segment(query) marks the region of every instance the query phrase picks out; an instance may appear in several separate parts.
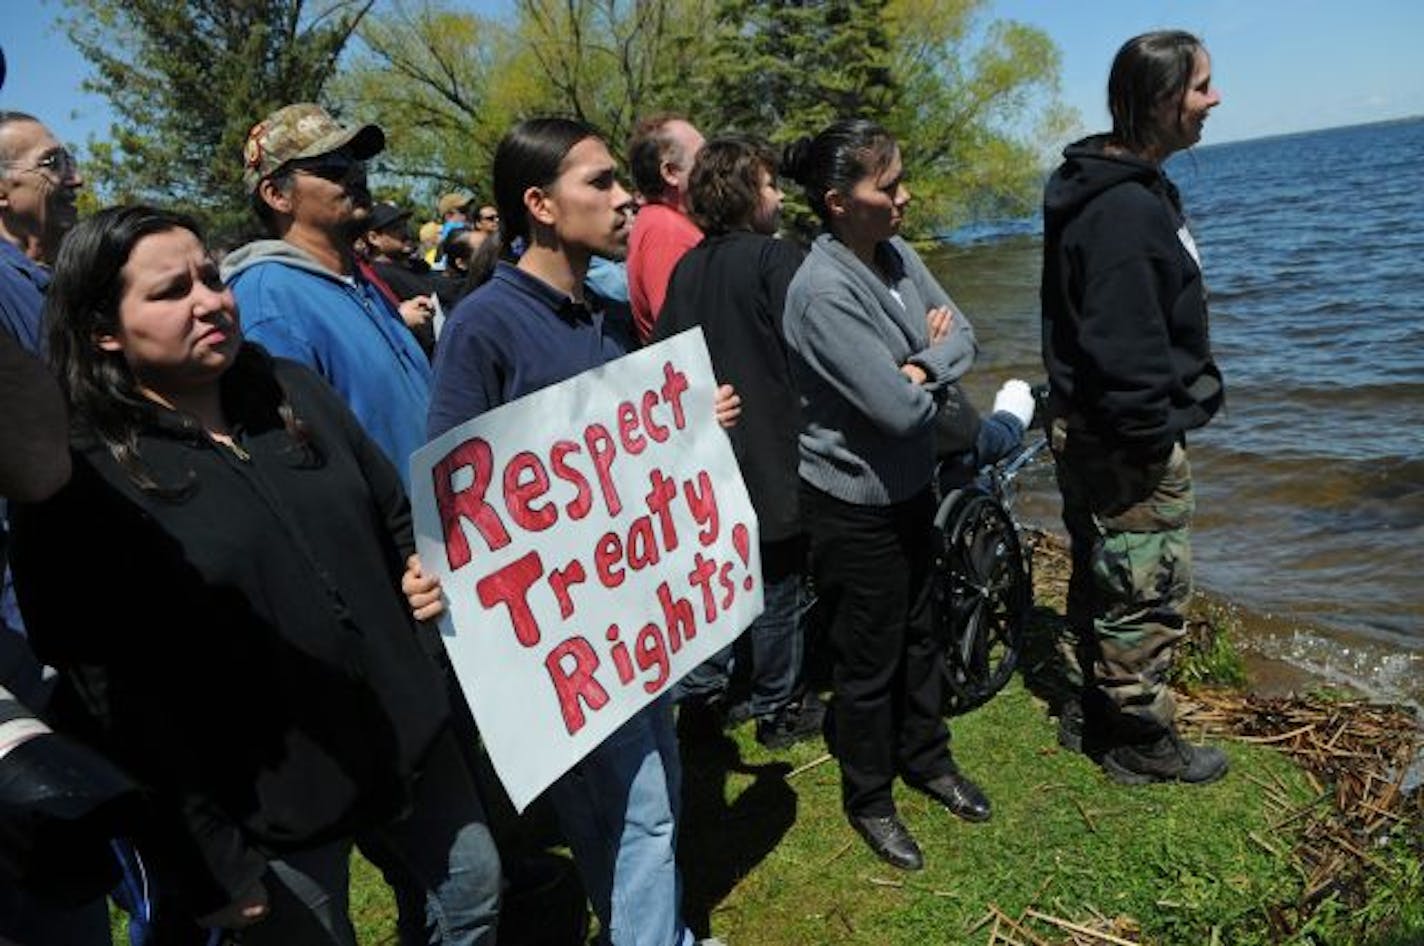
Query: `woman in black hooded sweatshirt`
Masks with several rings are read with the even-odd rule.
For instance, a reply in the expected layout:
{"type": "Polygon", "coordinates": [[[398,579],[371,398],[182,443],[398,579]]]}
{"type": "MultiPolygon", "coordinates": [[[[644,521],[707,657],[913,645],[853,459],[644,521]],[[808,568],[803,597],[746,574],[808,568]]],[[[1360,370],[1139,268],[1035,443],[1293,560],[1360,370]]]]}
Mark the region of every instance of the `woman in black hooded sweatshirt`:
{"type": "Polygon", "coordinates": [[[1063,648],[1080,693],[1066,702],[1060,719],[1060,740],[1093,756],[1115,781],[1136,784],[1164,781],[1209,782],[1225,774],[1227,761],[1218,749],[1191,746],[1177,737],[1173,699],[1166,683],[1174,647],[1186,631],[1183,610],[1191,591],[1189,525],[1194,503],[1185,434],[1209,421],[1223,402],[1222,378],[1211,355],[1202,269],[1177,193],[1162,167],[1169,155],[1194,145],[1220,96],[1211,84],[1211,61],[1199,39],[1183,31],[1162,31],[1131,38],[1116,55],[1107,89],[1113,130],[1070,145],[1046,188],[1042,307],[1043,353],[1051,388],[1049,426],[1073,563],[1067,611],[1076,646],[1063,648]]]}
{"type": "Polygon", "coordinates": [[[60,672],[51,711],[57,726],[119,763],[144,789],[147,816],[133,838],[153,882],[164,943],[191,942],[191,926],[242,931],[244,943],[289,946],[355,946],[346,903],[348,854],[357,839],[396,889],[402,943],[492,944],[499,900],[499,861],[452,731],[433,630],[416,625],[438,608],[438,593],[415,559],[408,503],[396,471],[329,386],[303,366],[271,357],[242,337],[238,313],[193,220],[151,207],[118,207],[97,213],[70,232],[57,260],[46,308],[50,355],[70,410],[73,477],[51,499],[15,509],[13,556],[19,598],[36,654],[60,672]]]}

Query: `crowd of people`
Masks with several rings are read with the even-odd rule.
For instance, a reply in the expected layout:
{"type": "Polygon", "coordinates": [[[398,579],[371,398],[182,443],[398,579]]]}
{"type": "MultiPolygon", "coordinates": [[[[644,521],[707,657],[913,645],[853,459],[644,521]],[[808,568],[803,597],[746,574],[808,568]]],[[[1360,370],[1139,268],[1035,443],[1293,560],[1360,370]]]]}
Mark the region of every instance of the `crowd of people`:
{"type": "MultiPolygon", "coordinates": [[[[627,143],[628,191],[609,141],[580,120],[524,119],[498,143],[486,203],[465,190],[445,195],[413,240],[412,210],[370,199],[366,164],[387,146],[380,127],[343,125],[317,104],[295,102],[255,122],[240,157],[253,215],[266,235],[217,259],[197,221],[162,208],[119,205],[78,221],[79,166],[39,118],[0,111],[0,485],[6,497],[4,630],[0,632],[0,939],[28,944],[109,942],[105,893],[126,910],[133,943],[355,944],[347,903],[352,848],[373,861],[395,893],[401,943],[494,944],[517,881],[517,853],[504,846],[477,730],[434,623],[444,594],[416,556],[407,491],[411,452],[468,419],[694,327],[703,330],[716,379],[715,420],[727,433],[758,519],[765,609],[740,638],[636,713],[544,793],[607,944],[679,946],[697,941],[684,921],[677,847],[682,775],[677,718],[722,728],[748,722],[769,752],[823,737],[839,765],[848,824],[885,863],[916,871],[925,857],[895,806],[896,777],[970,823],[991,818],[991,801],[951,755],[932,572],[935,468],[973,467],[1022,439],[1036,408],[1023,380],[1008,381],[980,421],[959,384],[979,352],[973,325],[900,232],[910,206],[902,142],[871,119],[842,119],[778,152],[755,136],[702,133],[681,115],[649,115],[627,143]],[[784,180],[799,185],[822,230],[808,248],[779,234],[784,180]],[[41,808],[25,778],[65,794],[56,811],[41,808]],[[43,868],[59,844],[73,866],[62,884],[43,868]],[[830,679],[810,679],[808,649],[824,647],[830,679]],[[809,633],[813,588],[825,634],[809,633]],[[946,416],[964,432],[946,449],[946,416]]],[[[1112,131],[1071,145],[1047,186],[1042,294],[1049,433],[1074,557],[1064,658],[1077,688],[1059,713],[1059,735],[1120,783],[1208,782],[1225,774],[1225,756],[1179,738],[1166,679],[1190,587],[1191,482],[1184,437],[1218,410],[1224,390],[1210,351],[1200,260],[1163,160],[1197,141],[1216,95],[1204,46],[1190,34],[1158,31],[1124,44],[1109,78],[1112,131]]]]}

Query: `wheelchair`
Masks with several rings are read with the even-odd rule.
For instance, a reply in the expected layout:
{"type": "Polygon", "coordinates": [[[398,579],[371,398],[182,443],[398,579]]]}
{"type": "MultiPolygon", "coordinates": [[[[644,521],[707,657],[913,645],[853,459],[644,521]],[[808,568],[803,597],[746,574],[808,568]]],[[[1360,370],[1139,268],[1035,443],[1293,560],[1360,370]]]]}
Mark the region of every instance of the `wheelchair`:
{"type": "Polygon", "coordinates": [[[1007,684],[1017,666],[1033,601],[1032,560],[1023,529],[1013,516],[1014,478],[1044,452],[1048,442],[1043,439],[1020,445],[1007,456],[982,468],[970,483],[948,482],[942,472],[936,475],[934,586],[936,634],[943,644],[946,713],[957,716],[985,703],[1007,684]]]}

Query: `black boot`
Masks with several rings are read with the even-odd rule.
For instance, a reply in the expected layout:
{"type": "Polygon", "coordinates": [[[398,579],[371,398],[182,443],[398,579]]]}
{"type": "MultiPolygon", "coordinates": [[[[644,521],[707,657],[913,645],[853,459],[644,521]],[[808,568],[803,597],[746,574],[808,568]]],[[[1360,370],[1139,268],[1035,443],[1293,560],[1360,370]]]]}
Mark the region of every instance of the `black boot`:
{"type": "Polygon", "coordinates": [[[1153,739],[1119,744],[1107,750],[1099,762],[1109,777],[1120,784],[1137,785],[1176,781],[1191,784],[1206,784],[1220,779],[1228,771],[1228,760],[1222,751],[1213,747],[1191,745],[1181,738],[1173,727],[1153,739]]]}

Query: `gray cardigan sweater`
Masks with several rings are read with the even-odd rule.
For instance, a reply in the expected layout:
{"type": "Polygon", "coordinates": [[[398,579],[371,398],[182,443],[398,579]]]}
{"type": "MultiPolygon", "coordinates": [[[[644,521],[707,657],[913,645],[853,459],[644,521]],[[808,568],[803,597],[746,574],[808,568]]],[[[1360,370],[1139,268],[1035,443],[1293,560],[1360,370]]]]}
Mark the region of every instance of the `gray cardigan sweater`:
{"type": "Polygon", "coordinates": [[[803,424],[799,440],[799,475],[813,486],[845,502],[879,507],[908,500],[929,485],[934,469],[934,422],[941,388],[959,379],[970,367],[978,349],[971,326],[911,247],[898,237],[877,246],[881,267],[891,275],[890,286],[832,235],[820,235],[789,286],[783,330],[792,353],[792,375],[800,396],[803,424]],[[952,333],[932,347],[928,343],[927,311],[946,304],[955,312],[952,333]],[[898,368],[909,361],[921,366],[931,378],[925,385],[914,385],[898,368]]]}

